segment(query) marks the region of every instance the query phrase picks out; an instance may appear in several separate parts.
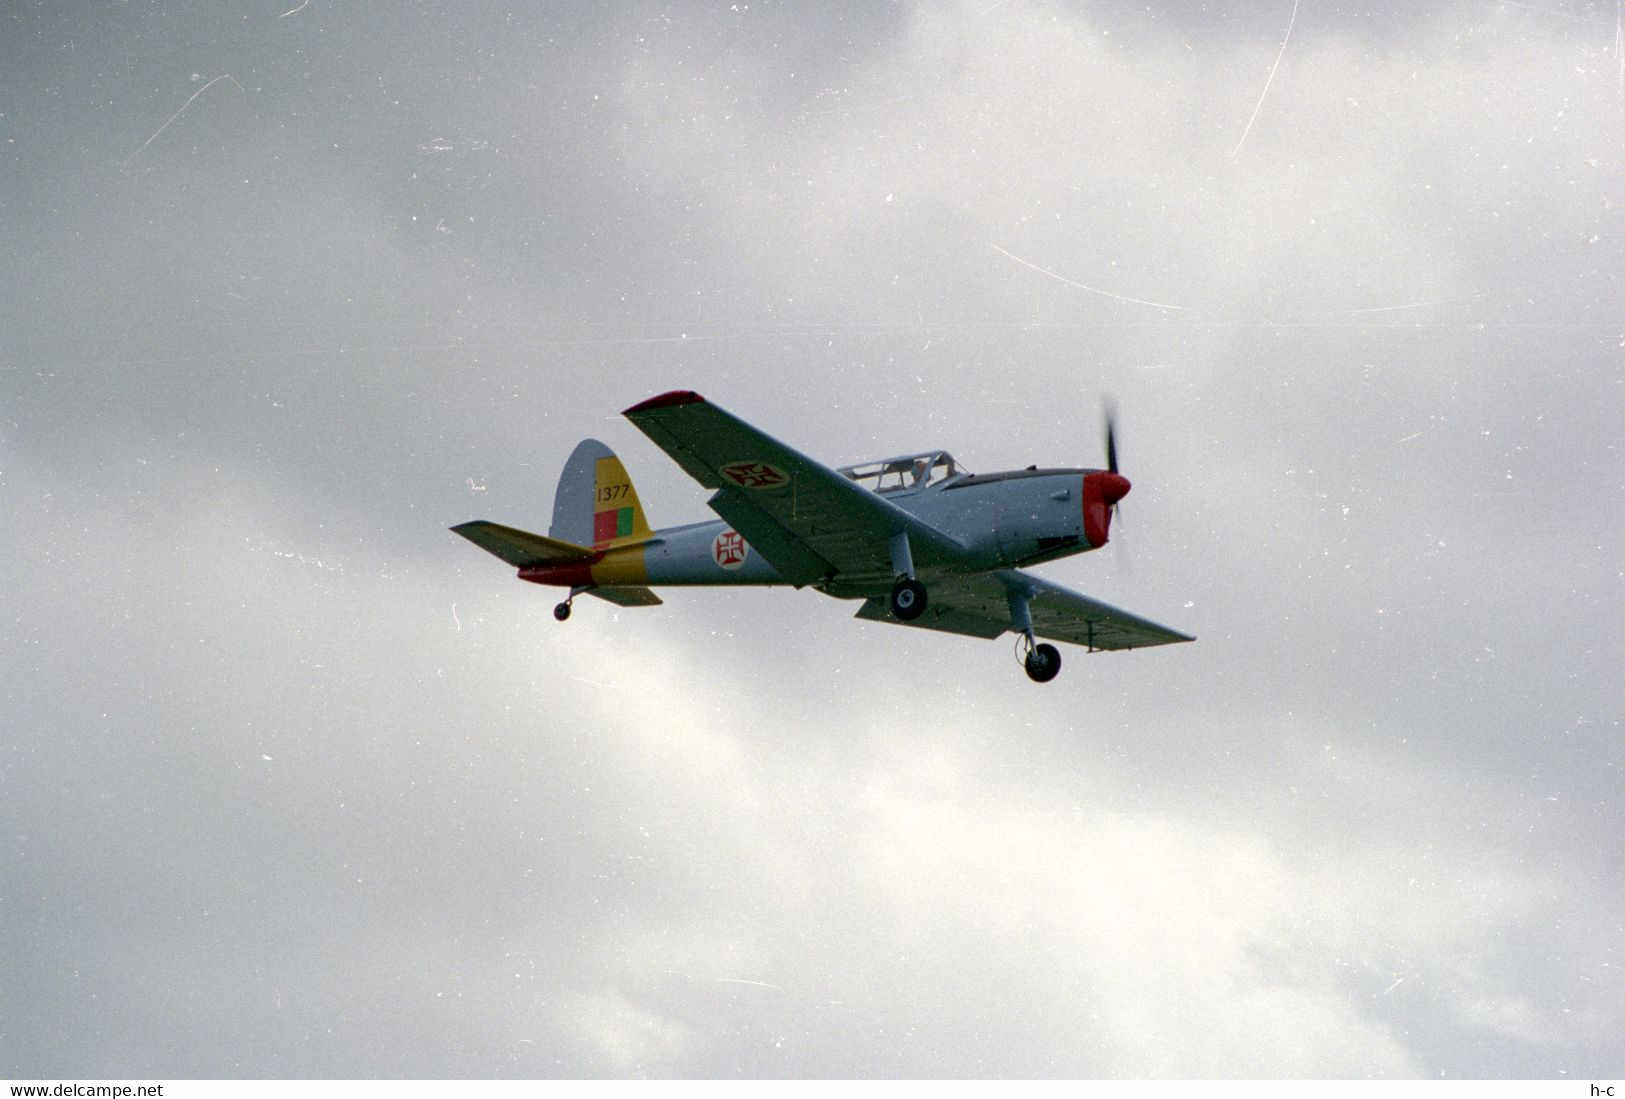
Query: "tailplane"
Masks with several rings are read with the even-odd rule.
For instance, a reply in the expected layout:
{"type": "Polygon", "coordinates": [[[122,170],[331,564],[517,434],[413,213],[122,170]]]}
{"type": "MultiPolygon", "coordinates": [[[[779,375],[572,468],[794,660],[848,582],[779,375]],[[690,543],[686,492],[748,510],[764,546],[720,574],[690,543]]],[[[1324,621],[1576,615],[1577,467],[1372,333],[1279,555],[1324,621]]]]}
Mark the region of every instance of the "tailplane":
{"type": "Polygon", "coordinates": [[[568,618],[575,594],[587,593],[624,607],[658,606],[662,600],[646,586],[645,545],[653,536],[623,464],[606,445],[591,439],[580,442],[570,456],[559,479],[548,537],[482,520],[464,523],[450,529],[518,569],[520,580],[570,588],[570,596],[553,612],[561,621],[568,618]]]}
{"type": "Polygon", "coordinates": [[[551,539],[597,550],[645,541],[652,535],[636,492],[622,463],[610,448],[597,440],[587,439],[578,444],[567,461],[559,479],[549,533],[551,539]]]}
{"type": "Polygon", "coordinates": [[[449,529],[519,569],[535,568],[550,565],[565,565],[591,561],[595,556],[594,551],[584,546],[481,520],[461,524],[449,529]]]}

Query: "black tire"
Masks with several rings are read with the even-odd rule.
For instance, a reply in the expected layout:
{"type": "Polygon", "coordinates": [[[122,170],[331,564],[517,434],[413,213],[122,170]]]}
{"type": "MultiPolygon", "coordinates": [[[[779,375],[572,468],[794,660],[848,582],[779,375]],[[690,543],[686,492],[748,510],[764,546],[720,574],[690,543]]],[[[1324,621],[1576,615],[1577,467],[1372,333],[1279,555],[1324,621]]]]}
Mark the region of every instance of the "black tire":
{"type": "Polygon", "coordinates": [[[572,608],[570,602],[561,602],[555,606],[553,613],[556,620],[562,622],[567,620],[571,614],[572,608]]]}
{"type": "Polygon", "coordinates": [[[920,617],[926,609],[928,598],[925,586],[916,580],[904,578],[898,581],[891,594],[890,606],[894,616],[903,621],[911,621],[920,617]]]}
{"type": "Polygon", "coordinates": [[[1046,643],[1040,643],[1026,656],[1025,667],[1028,676],[1035,682],[1043,683],[1054,679],[1060,670],[1061,656],[1055,647],[1046,643]]]}

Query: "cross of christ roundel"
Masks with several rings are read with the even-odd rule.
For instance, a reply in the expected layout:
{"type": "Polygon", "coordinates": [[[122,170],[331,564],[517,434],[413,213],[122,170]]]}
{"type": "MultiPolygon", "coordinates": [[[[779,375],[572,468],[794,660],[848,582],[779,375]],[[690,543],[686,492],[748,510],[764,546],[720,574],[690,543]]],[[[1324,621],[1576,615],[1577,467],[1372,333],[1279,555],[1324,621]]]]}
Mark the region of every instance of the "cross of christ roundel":
{"type": "Polygon", "coordinates": [[[722,467],[719,472],[726,479],[741,487],[749,489],[770,489],[780,487],[788,483],[788,476],[776,467],[761,461],[746,460],[733,462],[722,467]]]}
{"type": "Polygon", "coordinates": [[[712,552],[714,560],[720,568],[730,571],[739,569],[745,562],[749,548],[742,535],[732,530],[725,530],[717,535],[713,542],[712,552]]]}

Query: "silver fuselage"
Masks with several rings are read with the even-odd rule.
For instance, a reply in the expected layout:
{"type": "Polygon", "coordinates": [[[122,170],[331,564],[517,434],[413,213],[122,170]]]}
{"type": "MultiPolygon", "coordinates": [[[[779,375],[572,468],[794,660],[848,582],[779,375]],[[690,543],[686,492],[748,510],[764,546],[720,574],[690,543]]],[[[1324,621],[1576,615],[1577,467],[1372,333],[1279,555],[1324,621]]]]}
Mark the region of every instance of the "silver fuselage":
{"type": "MultiPolygon", "coordinates": [[[[884,492],[884,499],[956,541],[964,550],[951,567],[921,567],[921,578],[1031,565],[1094,549],[1086,537],[1082,500],[1084,475],[1095,471],[1080,469],[1045,469],[978,475],[960,475],[933,485],[884,492]]],[[[654,539],[643,545],[643,561],[649,585],[774,585],[787,583],[775,568],[720,519],[656,531],[654,539]]],[[[889,572],[865,575],[845,573],[810,585],[839,597],[864,597],[889,591],[896,577],[889,572]]]]}

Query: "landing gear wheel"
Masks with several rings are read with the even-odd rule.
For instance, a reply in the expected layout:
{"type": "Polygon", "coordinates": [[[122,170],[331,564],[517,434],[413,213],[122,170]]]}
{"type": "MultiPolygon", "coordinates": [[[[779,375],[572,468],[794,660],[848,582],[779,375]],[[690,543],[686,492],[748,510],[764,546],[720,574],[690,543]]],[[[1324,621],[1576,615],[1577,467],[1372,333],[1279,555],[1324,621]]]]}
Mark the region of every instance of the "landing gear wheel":
{"type": "Polygon", "coordinates": [[[565,621],[570,617],[572,609],[570,601],[567,600],[556,605],[553,612],[555,619],[561,622],[565,621]]]}
{"type": "Polygon", "coordinates": [[[1053,646],[1045,642],[1035,646],[1027,655],[1024,663],[1027,674],[1033,681],[1041,683],[1050,681],[1059,673],[1061,662],[1060,652],[1053,646]]]}
{"type": "Polygon", "coordinates": [[[916,580],[905,578],[899,580],[892,590],[890,603],[893,614],[900,620],[911,621],[921,616],[925,611],[928,600],[925,586],[916,580]]]}

